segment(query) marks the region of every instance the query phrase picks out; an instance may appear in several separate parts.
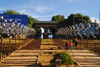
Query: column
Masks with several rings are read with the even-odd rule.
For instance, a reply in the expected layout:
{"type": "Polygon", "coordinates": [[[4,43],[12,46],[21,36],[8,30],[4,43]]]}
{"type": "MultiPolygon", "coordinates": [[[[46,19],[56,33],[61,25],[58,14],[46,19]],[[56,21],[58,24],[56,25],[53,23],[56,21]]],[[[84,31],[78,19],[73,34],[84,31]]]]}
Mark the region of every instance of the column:
{"type": "Polygon", "coordinates": [[[48,28],[44,28],[45,30],[43,37],[43,39],[48,39],[48,31],[47,33],[48,28]]]}

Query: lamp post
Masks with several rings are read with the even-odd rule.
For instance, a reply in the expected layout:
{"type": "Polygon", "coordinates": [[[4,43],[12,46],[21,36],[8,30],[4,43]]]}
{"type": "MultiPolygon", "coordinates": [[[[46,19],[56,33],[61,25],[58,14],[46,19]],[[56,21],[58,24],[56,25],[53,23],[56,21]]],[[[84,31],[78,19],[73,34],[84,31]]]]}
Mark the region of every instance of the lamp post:
{"type": "Polygon", "coordinates": [[[20,46],[20,23],[18,23],[19,29],[19,48],[20,46]]]}
{"type": "Polygon", "coordinates": [[[69,29],[70,38],[70,42],[72,37],[71,34],[72,28],[73,27],[69,26],[70,30],[69,29]]]}
{"type": "Polygon", "coordinates": [[[95,41],[95,50],[97,53],[97,43],[96,40],[97,42],[96,33],[96,29],[97,31],[96,24],[96,19],[95,21],[95,37],[94,35],[95,41]]]}
{"type": "Polygon", "coordinates": [[[9,23],[10,21],[9,33],[9,55],[11,52],[11,24],[12,20],[10,18],[9,23]]]}
{"type": "Polygon", "coordinates": [[[21,25],[22,37],[22,46],[23,44],[23,31],[24,25],[21,25]]]}
{"type": "Polygon", "coordinates": [[[1,33],[1,60],[2,58],[2,28],[3,16],[0,17],[1,21],[1,27],[0,25],[1,33]]]}
{"type": "Polygon", "coordinates": [[[86,32],[87,36],[86,34],[87,37],[87,50],[88,48],[88,31],[90,28],[90,24],[88,22],[86,25],[86,30],[85,28],[86,32]]]}
{"type": "Polygon", "coordinates": [[[68,41],[68,26],[67,28],[67,43],[68,41]]]}
{"type": "Polygon", "coordinates": [[[87,50],[88,48],[88,29],[86,24],[86,28],[87,40],[87,50]]]}
{"type": "Polygon", "coordinates": [[[81,27],[80,31],[81,43],[81,48],[82,46],[82,40],[83,36],[82,35],[82,31],[84,28],[83,24],[81,23],[80,22],[80,27],[81,27]]]}
{"type": "MultiPolygon", "coordinates": [[[[69,38],[69,29],[68,27],[67,36],[68,34],[68,40],[69,38]]],[[[67,42],[68,42],[68,41],[67,40],[67,42]]]]}
{"type": "Polygon", "coordinates": [[[23,27],[22,29],[22,46],[23,44],[23,27]]]}
{"type": "Polygon", "coordinates": [[[17,21],[15,21],[15,51],[16,49],[16,25],[17,21]]]}

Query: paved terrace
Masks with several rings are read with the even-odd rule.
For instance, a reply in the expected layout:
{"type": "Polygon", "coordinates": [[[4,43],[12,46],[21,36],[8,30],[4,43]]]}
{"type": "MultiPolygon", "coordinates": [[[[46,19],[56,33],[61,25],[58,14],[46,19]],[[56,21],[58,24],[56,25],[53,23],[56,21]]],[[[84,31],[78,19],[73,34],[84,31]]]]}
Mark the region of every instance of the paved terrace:
{"type": "MultiPolygon", "coordinates": [[[[10,66],[15,67],[36,67],[37,65],[38,57],[40,53],[41,39],[35,39],[31,41],[29,41],[31,42],[27,44],[17,50],[8,56],[9,57],[3,58],[5,59],[1,61],[0,66],[2,67],[6,66],[4,67],[10,67],[8,66],[12,67],[10,66]]],[[[90,51],[83,48],[73,46],[73,50],[72,51],[68,50],[67,52],[71,54],[69,55],[73,55],[72,56],[77,63],[78,63],[79,67],[100,67],[100,58],[99,56],[95,54],[90,51]]],[[[58,45],[63,48],[63,51],[66,51],[65,48],[65,42],[60,39],[54,39],[52,40],[56,43],[53,45],[58,45]]],[[[41,52],[52,52],[52,50],[41,50],[41,52]]],[[[60,51],[62,51],[61,49],[59,50],[53,50],[53,52],[60,51]]]]}

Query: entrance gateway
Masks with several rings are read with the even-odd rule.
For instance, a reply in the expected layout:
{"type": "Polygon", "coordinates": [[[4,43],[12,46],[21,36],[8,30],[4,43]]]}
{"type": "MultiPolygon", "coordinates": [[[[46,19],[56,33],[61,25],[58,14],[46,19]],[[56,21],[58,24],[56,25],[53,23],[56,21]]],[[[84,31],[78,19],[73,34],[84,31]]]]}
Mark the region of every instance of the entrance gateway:
{"type": "MultiPolygon", "coordinates": [[[[44,30],[43,37],[43,39],[48,39],[48,34],[50,34],[46,31],[50,28],[53,28],[55,31],[56,34],[58,27],[58,22],[56,21],[35,21],[34,26],[33,26],[36,31],[39,30],[37,29],[41,27],[44,28],[45,32],[44,30]]],[[[54,36],[56,35],[52,35],[54,36]]],[[[52,37],[54,38],[56,37],[52,37]]]]}

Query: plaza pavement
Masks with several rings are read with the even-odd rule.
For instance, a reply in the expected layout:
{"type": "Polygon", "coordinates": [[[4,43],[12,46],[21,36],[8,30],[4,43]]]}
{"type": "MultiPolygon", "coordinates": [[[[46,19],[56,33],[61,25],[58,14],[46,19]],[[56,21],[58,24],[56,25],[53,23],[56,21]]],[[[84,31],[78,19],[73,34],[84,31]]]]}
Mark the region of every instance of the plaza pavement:
{"type": "MultiPolygon", "coordinates": [[[[35,39],[33,40],[29,43],[22,47],[17,50],[9,55],[9,56],[3,59],[0,64],[0,67],[37,67],[37,63],[40,52],[41,40],[42,39],[35,39]]],[[[73,50],[71,51],[72,50],[67,50],[67,51],[74,59],[78,65],[78,67],[100,67],[100,59],[99,55],[95,54],[90,51],[83,48],[73,46],[73,50]]],[[[52,40],[56,43],[53,45],[58,45],[58,46],[63,48],[59,50],[41,50],[41,52],[50,52],[54,51],[52,52],[62,51],[66,51],[65,48],[64,44],[66,43],[60,39],[54,39],[52,40]]]]}

